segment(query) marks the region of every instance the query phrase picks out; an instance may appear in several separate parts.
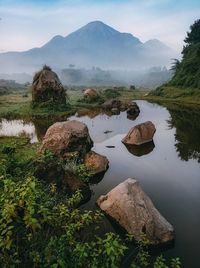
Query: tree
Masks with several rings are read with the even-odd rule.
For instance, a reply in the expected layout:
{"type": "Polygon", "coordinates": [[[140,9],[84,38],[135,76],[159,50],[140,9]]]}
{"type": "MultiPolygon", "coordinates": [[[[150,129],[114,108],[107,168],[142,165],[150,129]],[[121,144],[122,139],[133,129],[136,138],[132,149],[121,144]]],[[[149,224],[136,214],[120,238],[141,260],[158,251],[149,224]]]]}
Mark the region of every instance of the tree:
{"type": "Polygon", "coordinates": [[[190,27],[190,32],[187,32],[187,35],[184,41],[187,45],[190,45],[195,44],[200,42],[200,19],[196,20],[190,27]]]}

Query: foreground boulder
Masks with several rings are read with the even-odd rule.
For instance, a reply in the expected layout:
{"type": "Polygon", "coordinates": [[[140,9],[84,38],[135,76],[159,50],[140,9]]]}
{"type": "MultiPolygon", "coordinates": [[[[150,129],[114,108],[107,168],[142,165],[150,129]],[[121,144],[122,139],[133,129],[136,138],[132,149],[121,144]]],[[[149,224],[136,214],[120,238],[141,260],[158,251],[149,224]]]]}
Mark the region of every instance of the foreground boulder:
{"type": "Polygon", "coordinates": [[[39,103],[44,102],[51,101],[55,102],[59,104],[66,104],[66,95],[65,90],[58,77],[56,73],[51,70],[51,68],[45,65],[42,70],[36,73],[33,79],[32,87],[32,99],[33,103],[39,103]]]}
{"type": "Polygon", "coordinates": [[[149,142],[153,140],[154,132],[155,134],[156,129],[154,125],[151,121],[147,121],[147,122],[137,125],[129,130],[128,134],[122,139],[122,142],[125,144],[131,144],[140,145],[149,142]]]}
{"type": "Polygon", "coordinates": [[[43,150],[47,149],[58,155],[64,156],[66,154],[70,152],[78,152],[80,156],[81,155],[85,155],[86,152],[90,151],[90,150],[93,145],[93,143],[90,137],[87,126],[83,123],[75,120],[71,120],[73,121],[58,122],[49,127],[43,139],[42,144],[40,148],[40,151],[45,151],[43,150]]]}
{"type": "Polygon", "coordinates": [[[107,158],[107,157],[101,155],[93,151],[91,151],[86,154],[84,159],[84,163],[89,170],[94,174],[92,175],[97,175],[97,174],[105,172],[108,168],[109,162],[107,158]]]}
{"type": "Polygon", "coordinates": [[[174,239],[174,230],[172,226],[159,212],[154,206],[150,199],[142,189],[137,181],[129,178],[125,181],[117,186],[113,189],[107,194],[99,197],[97,203],[102,210],[113,218],[129,233],[133,235],[136,240],[139,240],[142,234],[145,234],[150,243],[155,245],[157,244],[169,242],[174,239]]]}

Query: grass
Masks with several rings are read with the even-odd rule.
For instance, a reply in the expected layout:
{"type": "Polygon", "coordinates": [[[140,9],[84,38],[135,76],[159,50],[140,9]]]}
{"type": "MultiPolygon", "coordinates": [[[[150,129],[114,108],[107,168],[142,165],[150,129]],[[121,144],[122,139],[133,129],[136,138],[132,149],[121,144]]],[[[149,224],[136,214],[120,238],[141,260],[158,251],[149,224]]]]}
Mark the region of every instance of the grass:
{"type": "Polygon", "coordinates": [[[58,116],[59,117],[73,114],[75,112],[75,108],[73,107],[69,107],[68,109],[64,110],[59,110],[52,106],[48,107],[45,107],[41,108],[37,107],[33,109],[31,106],[31,94],[28,94],[28,97],[24,98],[22,95],[12,94],[14,95],[8,94],[10,95],[4,95],[0,96],[0,117],[3,118],[3,117],[10,118],[14,119],[15,118],[49,118],[58,116]]]}
{"type": "MultiPolygon", "coordinates": [[[[28,119],[33,118],[38,118],[65,117],[74,114],[76,111],[93,110],[97,108],[100,108],[101,104],[97,102],[86,103],[83,99],[83,95],[82,90],[68,90],[67,93],[69,97],[69,101],[70,105],[65,109],[60,110],[53,106],[40,108],[39,107],[32,109],[31,104],[31,95],[29,92],[28,97],[25,97],[21,94],[16,94],[0,95],[0,117],[13,118],[11,119],[18,118],[28,119]]],[[[142,91],[132,90],[119,90],[120,96],[116,97],[123,102],[128,102],[134,99],[140,99],[146,92],[142,91]]]]}
{"type": "Polygon", "coordinates": [[[16,137],[10,137],[4,136],[0,137],[0,157],[4,158],[3,157],[3,153],[2,152],[5,147],[15,148],[15,154],[18,159],[20,159],[20,161],[28,160],[32,160],[35,156],[36,155],[36,151],[39,145],[40,144],[36,143],[31,144],[29,140],[29,138],[24,135],[16,137]]]}
{"type": "Polygon", "coordinates": [[[156,102],[163,103],[170,103],[181,104],[185,106],[195,106],[195,105],[199,106],[200,104],[200,89],[188,88],[187,89],[178,87],[170,86],[162,86],[151,92],[146,96],[143,97],[143,99],[156,102]]]}

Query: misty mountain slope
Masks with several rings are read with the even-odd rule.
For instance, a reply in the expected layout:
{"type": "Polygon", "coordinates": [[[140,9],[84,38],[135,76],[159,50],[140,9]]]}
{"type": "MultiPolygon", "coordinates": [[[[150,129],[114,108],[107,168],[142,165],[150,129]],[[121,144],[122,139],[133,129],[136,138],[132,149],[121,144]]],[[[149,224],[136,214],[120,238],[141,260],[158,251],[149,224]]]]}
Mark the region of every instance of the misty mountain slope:
{"type": "Polygon", "coordinates": [[[129,69],[146,68],[157,65],[168,65],[170,60],[173,56],[173,51],[164,44],[158,40],[150,40],[143,44],[139,39],[128,33],[122,33],[99,21],[95,21],[89,23],[81,28],[65,37],[57,35],[43,46],[39,48],[34,48],[24,52],[9,52],[0,54],[0,72],[32,72],[38,69],[44,64],[48,64],[52,66],[52,68],[59,69],[65,68],[70,64],[74,64],[80,68],[84,67],[89,68],[93,66],[97,66],[102,68],[115,69],[129,69]]]}

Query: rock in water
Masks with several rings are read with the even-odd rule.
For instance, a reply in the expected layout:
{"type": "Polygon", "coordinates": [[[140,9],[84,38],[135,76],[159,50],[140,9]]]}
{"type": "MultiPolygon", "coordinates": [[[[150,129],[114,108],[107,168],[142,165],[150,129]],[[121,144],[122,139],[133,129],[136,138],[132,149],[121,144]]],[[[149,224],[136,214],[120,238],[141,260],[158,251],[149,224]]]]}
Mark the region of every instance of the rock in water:
{"type": "Polygon", "coordinates": [[[33,103],[41,103],[49,101],[51,101],[55,102],[59,104],[66,104],[66,95],[65,90],[58,77],[56,73],[51,70],[51,68],[45,65],[42,70],[36,73],[33,79],[32,88],[32,99],[33,103]]]}
{"type": "Polygon", "coordinates": [[[147,121],[147,122],[137,125],[129,130],[128,134],[122,139],[122,142],[125,144],[131,144],[140,145],[149,142],[153,140],[154,132],[155,134],[156,129],[154,125],[151,121],[147,121]]]}
{"type": "Polygon", "coordinates": [[[71,120],[73,121],[58,122],[49,127],[43,139],[42,144],[40,148],[40,151],[44,151],[45,149],[49,149],[57,155],[65,156],[65,153],[73,152],[78,152],[80,156],[81,155],[85,155],[86,152],[90,151],[90,150],[93,145],[93,143],[89,134],[87,126],[83,123],[75,120],[71,120]]]}
{"type": "Polygon", "coordinates": [[[120,100],[116,99],[111,99],[109,100],[108,100],[102,104],[102,108],[104,109],[108,109],[106,110],[114,108],[120,109],[120,108],[122,104],[122,102],[120,100]]]}
{"type": "Polygon", "coordinates": [[[146,234],[147,239],[154,245],[171,241],[174,239],[174,230],[172,226],[159,212],[154,206],[150,199],[142,189],[137,181],[130,178],[121,183],[113,189],[107,194],[99,197],[97,203],[101,209],[117,221],[128,233],[133,234],[135,239],[139,240],[142,234],[146,234]]]}
{"type": "Polygon", "coordinates": [[[133,102],[133,101],[128,105],[127,114],[130,115],[134,115],[138,114],[139,116],[140,111],[139,107],[136,102],[133,102]]]}
{"type": "Polygon", "coordinates": [[[93,151],[91,151],[86,154],[84,159],[84,163],[89,170],[91,170],[94,175],[105,172],[108,168],[109,161],[108,160],[106,157],[99,154],[93,151]]]}

